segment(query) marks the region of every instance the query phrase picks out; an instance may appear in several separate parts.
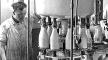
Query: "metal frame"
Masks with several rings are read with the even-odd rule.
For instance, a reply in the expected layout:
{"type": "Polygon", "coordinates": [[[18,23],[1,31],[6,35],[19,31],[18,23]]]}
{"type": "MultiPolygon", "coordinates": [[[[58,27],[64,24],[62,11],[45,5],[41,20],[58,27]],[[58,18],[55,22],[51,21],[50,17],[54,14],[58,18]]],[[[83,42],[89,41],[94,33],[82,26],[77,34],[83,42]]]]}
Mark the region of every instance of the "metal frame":
{"type": "Polygon", "coordinates": [[[1,23],[1,0],[0,1],[0,25],[1,23]]]}
{"type": "Polygon", "coordinates": [[[30,30],[29,32],[30,27],[29,24],[30,25],[29,21],[30,23],[30,0],[28,0],[28,20],[27,25],[28,23],[27,27],[28,26],[27,33],[28,31],[27,38],[28,36],[27,41],[27,60],[29,60],[29,56],[30,48],[29,50],[30,45],[29,47],[30,35],[30,30]]]}
{"type": "Polygon", "coordinates": [[[73,24],[72,26],[73,20],[73,6],[74,8],[73,4],[74,6],[73,0],[71,0],[71,47],[70,56],[71,56],[70,60],[73,60],[73,24]]]}

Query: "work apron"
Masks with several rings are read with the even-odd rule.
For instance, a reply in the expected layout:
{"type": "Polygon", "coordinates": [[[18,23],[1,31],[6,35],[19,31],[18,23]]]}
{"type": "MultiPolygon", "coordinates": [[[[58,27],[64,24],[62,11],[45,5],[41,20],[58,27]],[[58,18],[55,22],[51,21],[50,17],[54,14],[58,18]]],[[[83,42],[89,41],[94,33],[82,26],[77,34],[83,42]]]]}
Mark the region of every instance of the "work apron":
{"type": "Polygon", "coordinates": [[[7,43],[6,52],[6,56],[7,60],[28,60],[26,59],[27,57],[27,36],[26,38],[27,34],[27,30],[26,27],[22,24],[17,25],[19,24],[15,24],[13,25],[8,29],[7,38],[8,38],[7,43]]]}

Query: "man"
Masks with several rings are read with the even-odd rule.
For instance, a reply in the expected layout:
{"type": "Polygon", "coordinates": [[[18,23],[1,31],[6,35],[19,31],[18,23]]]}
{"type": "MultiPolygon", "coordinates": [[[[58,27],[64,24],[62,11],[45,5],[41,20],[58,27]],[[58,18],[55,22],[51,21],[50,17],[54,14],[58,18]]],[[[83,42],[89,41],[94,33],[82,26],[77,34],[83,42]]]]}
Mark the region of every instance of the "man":
{"type": "Polygon", "coordinates": [[[13,10],[13,14],[11,18],[6,20],[6,21],[3,22],[0,26],[0,55],[2,59],[3,60],[27,60],[27,31],[28,27],[27,26],[27,21],[26,23],[27,19],[25,19],[26,9],[26,4],[22,2],[16,2],[18,3],[13,3],[12,5],[14,12],[13,10]]]}

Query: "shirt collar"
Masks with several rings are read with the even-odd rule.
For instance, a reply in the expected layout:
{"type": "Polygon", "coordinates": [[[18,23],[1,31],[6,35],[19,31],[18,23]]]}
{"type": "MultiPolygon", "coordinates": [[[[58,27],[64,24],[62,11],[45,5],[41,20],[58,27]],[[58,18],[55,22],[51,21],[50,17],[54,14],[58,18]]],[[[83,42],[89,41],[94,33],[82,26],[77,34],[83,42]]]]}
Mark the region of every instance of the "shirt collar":
{"type": "Polygon", "coordinates": [[[12,20],[13,19],[15,23],[19,23],[19,21],[12,16],[12,20]]]}

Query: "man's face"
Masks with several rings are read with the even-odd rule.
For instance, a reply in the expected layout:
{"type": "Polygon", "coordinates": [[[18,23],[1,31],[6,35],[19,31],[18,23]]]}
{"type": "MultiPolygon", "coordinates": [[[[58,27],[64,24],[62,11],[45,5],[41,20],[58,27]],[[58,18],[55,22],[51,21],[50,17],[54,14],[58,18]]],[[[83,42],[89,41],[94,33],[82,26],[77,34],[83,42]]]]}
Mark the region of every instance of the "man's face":
{"type": "Polygon", "coordinates": [[[26,12],[26,8],[22,10],[17,10],[13,13],[15,13],[15,17],[18,21],[22,22],[24,20],[26,12]]]}

